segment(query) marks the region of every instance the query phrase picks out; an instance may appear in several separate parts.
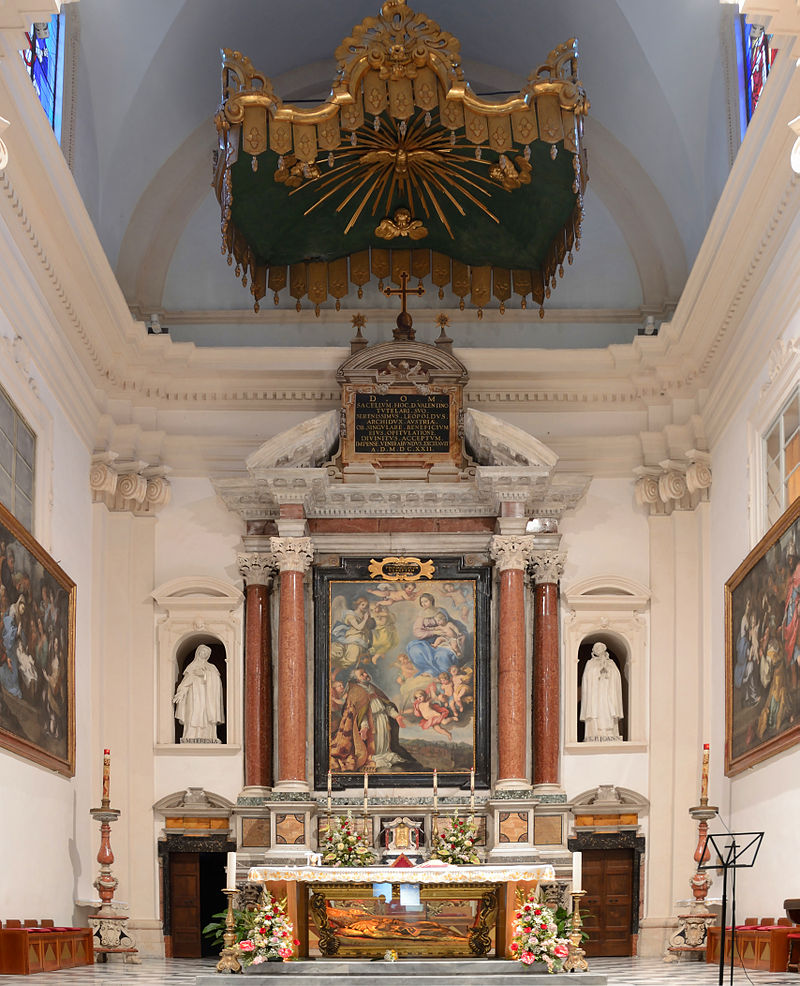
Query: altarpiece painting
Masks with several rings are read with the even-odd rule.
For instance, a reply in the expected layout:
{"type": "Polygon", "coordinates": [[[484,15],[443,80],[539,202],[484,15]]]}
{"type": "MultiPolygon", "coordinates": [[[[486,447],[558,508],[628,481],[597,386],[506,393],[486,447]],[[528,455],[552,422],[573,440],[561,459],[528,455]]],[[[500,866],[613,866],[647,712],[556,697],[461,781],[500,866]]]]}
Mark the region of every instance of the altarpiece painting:
{"type": "Polygon", "coordinates": [[[741,564],[725,585],[726,634],[726,775],[733,775],[797,743],[800,738],[800,500],[796,500],[741,564]]]}
{"type": "Polygon", "coordinates": [[[74,717],[74,655],[75,585],[57,564],[5,508],[0,507],[0,746],[67,776],[74,775],[75,722],[74,717]]]}
{"type": "Polygon", "coordinates": [[[361,784],[364,771],[370,774],[370,784],[429,784],[435,767],[443,782],[466,784],[473,767],[478,783],[488,783],[488,568],[465,568],[458,559],[431,559],[432,577],[406,581],[370,576],[370,559],[345,559],[339,568],[319,568],[315,571],[316,677],[315,783],[324,787],[329,769],[335,785],[361,784]]]}

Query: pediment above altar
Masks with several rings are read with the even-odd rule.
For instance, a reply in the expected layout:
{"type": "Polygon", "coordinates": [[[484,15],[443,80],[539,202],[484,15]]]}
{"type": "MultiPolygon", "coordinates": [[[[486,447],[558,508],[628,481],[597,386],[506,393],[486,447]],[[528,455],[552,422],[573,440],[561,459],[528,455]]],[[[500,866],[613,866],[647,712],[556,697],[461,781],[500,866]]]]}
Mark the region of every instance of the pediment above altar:
{"type": "Polygon", "coordinates": [[[306,518],[336,517],[439,516],[497,516],[502,501],[522,502],[526,517],[559,517],[577,505],[589,486],[589,476],[556,473],[557,455],[542,442],[517,427],[484,412],[466,408],[463,415],[463,434],[472,462],[458,474],[437,475],[434,469],[423,479],[395,475],[387,480],[376,470],[366,468],[356,481],[343,476],[335,463],[342,419],[339,410],[326,411],[270,439],[246,459],[247,477],[217,480],[214,487],[228,507],[247,521],[277,519],[281,504],[302,504],[306,518]]]}
{"type": "Polygon", "coordinates": [[[504,466],[537,468],[550,473],[556,467],[558,455],[537,439],[521,429],[487,413],[468,407],[464,417],[464,437],[473,456],[478,463],[485,466],[504,466]]]}

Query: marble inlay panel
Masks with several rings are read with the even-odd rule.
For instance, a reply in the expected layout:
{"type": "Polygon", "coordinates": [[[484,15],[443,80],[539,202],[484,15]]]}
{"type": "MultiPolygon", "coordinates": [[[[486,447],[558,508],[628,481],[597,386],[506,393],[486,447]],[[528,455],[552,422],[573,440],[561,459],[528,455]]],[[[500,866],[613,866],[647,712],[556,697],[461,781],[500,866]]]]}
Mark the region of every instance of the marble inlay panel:
{"type": "Polygon", "coordinates": [[[499,832],[499,843],[524,843],[529,841],[528,816],[527,811],[498,812],[499,832]]]}
{"type": "Polygon", "coordinates": [[[275,818],[276,844],[285,845],[303,844],[305,832],[304,818],[304,814],[276,814],[275,818]]]}

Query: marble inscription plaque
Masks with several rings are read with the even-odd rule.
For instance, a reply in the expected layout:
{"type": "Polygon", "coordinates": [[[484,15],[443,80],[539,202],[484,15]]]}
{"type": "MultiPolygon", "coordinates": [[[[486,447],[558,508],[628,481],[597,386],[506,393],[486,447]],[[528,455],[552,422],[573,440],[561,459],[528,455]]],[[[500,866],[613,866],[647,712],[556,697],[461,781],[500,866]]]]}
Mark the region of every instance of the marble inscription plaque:
{"type": "Polygon", "coordinates": [[[395,393],[379,394],[359,393],[355,395],[354,434],[354,450],[356,454],[382,455],[387,454],[447,454],[450,449],[450,396],[446,394],[401,394],[395,393]]]}

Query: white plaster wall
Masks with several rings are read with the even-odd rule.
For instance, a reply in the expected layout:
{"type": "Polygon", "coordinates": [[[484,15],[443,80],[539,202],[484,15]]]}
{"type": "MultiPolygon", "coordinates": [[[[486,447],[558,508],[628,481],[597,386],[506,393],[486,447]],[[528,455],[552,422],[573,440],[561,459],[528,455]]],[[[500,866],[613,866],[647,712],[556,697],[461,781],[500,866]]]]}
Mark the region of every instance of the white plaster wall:
{"type": "Polygon", "coordinates": [[[567,553],[563,581],[566,586],[577,580],[606,574],[626,577],[645,585],[649,585],[649,534],[646,510],[636,504],[634,496],[634,478],[629,479],[594,479],[584,499],[574,513],[568,513],[560,525],[562,536],[561,549],[567,553]]]}
{"type": "MultiPolygon", "coordinates": [[[[11,840],[3,860],[0,884],[0,916],[4,918],[51,917],[58,923],[71,924],[76,918],[74,899],[96,896],[91,884],[96,874],[95,857],[100,837],[89,815],[95,780],[99,780],[102,752],[90,749],[92,713],[91,696],[91,555],[86,546],[91,544],[91,517],[88,484],[89,452],[66,421],[64,413],[34,366],[30,366],[38,394],[22,394],[13,368],[0,361],[0,383],[19,405],[33,397],[53,421],[53,489],[51,523],[51,554],[77,585],[75,686],[76,736],[76,776],[70,780],[0,748],[0,828],[11,840]]],[[[6,335],[12,328],[0,311],[0,333],[6,335]]],[[[47,476],[38,475],[36,483],[47,482],[47,476]]]]}
{"type": "Polygon", "coordinates": [[[601,784],[611,784],[633,790],[646,797],[647,791],[649,767],[647,753],[623,753],[605,754],[597,752],[593,753],[565,755],[562,761],[562,784],[569,800],[585,791],[596,787],[601,784]]]}
{"type": "Polygon", "coordinates": [[[241,750],[224,754],[206,754],[195,756],[188,754],[161,754],[156,757],[155,776],[156,801],[177,791],[183,791],[190,787],[201,787],[225,797],[234,803],[243,786],[243,762],[241,750]]]}
{"type": "MultiPolygon", "coordinates": [[[[737,876],[737,914],[782,917],[784,898],[797,896],[797,869],[786,862],[795,860],[800,850],[800,837],[796,822],[800,809],[800,788],[796,782],[800,772],[800,748],[790,749],[729,779],[724,778],[725,691],[724,584],[751,549],[748,520],[749,492],[747,422],[768,378],[769,361],[765,358],[754,366],[754,379],[712,452],[714,483],[711,500],[711,574],[712,582],[711,629],[712,651],[711,759],[710,802],[719,805],[722,818],[732,831],[764,831],[765,837],[754,869],[742,869],[737,876]]],[[[786,338],[798,335],[797,319],[784,332],[786,338]]],[[[711,831],[724,831],[719,823],[711,824],[711,831]]]]}
{"type": "Polygon", "coordinates": [[[159,513],[156,531],[155,582],[158,586],[171,579],[187,576],[203,576],[219,578],[241,586],[241,579],[236,560],[241,537],[244,532],[241,519],[228,510],[216,494],[209,480],[204,478],[198,479],[172,479],[172,492],[170,504],[159,513]]]}

